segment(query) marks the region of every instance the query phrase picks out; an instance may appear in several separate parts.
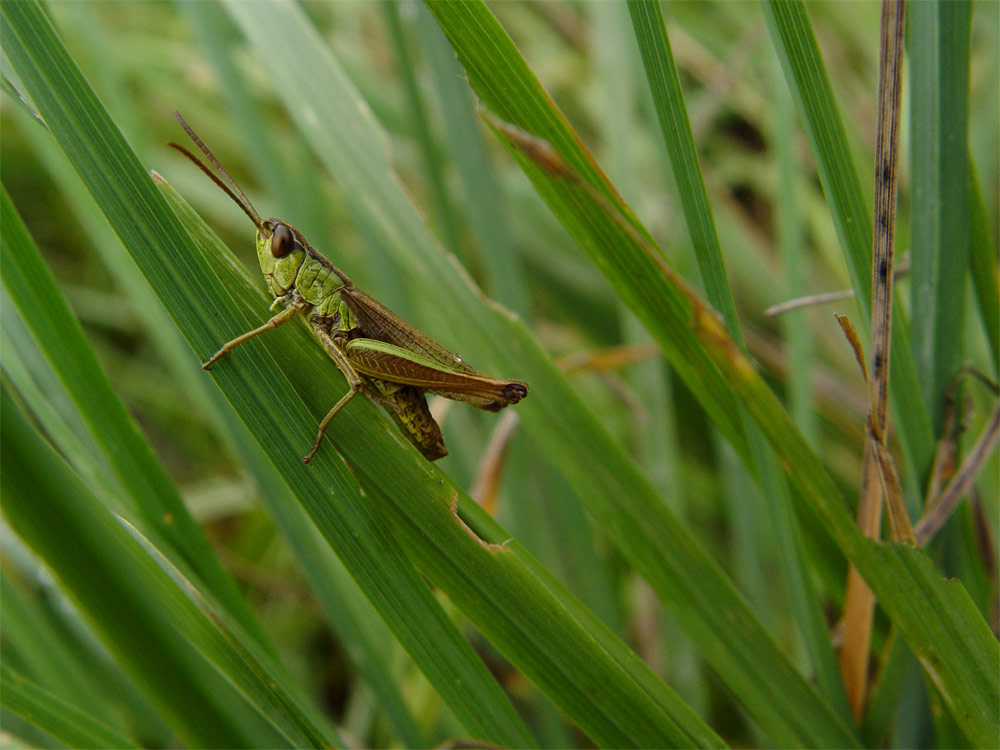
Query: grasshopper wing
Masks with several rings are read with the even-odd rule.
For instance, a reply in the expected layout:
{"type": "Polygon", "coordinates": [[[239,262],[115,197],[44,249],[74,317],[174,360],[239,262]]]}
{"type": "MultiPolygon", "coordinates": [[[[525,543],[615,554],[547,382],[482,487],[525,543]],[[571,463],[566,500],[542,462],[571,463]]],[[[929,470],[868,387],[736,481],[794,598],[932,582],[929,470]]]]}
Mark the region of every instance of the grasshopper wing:
{"type": "Polygon", "coordinates": [[[378,340],[363,338],[351,340],[343,350],[350,363],[358,372],[370,377],[413,386],[455,400],[466,402],[486,410],[496,411],[508,405],[517,403],[528,393],[527,385],[519,381],[499,380],[482,375],[470,369],[460,370],[442,365],[411,350],[378,340]]]}
{"type": "Polygon", "coordinates": [[[456,354],[444,348],[366,293],[351,285],[340,292],[356,316],[360,329],[366,338],[386,342],[407,351],[417,354],[446,369],[471,374],[479,374],[456,354]]]}

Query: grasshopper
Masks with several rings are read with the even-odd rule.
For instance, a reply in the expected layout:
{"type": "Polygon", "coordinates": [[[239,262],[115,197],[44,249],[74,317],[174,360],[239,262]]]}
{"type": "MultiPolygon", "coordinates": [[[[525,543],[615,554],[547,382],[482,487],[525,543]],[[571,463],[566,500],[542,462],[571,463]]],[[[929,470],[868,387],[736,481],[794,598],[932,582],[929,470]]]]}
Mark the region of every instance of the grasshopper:
{"type": "Polygon", "coordinates": [[[302,462],[309,463],[315,455],[334,416],[361,391],[383,406],[410,442],[431,462],[447,455],[441,431],[428,409],[425,393],[432,393],[491,411],[519,402],[529,390],[521,381],[497,379],[481,374],[360,289],[288,223],[274,218],[262,220],[245,194],[178,112],[174,113],[179,123],[218,172],[221,179],[183,146],[168,143],[190,159],[245,212],[256,228],[256,253],[270,293],[275,297],[270,309],[283,308],[264,324],[229,341],[201,365],[206,371],[240,344],[296,318],[302,319],[346,378],[349,389],[320,422],[315,442],[302,462]]]}

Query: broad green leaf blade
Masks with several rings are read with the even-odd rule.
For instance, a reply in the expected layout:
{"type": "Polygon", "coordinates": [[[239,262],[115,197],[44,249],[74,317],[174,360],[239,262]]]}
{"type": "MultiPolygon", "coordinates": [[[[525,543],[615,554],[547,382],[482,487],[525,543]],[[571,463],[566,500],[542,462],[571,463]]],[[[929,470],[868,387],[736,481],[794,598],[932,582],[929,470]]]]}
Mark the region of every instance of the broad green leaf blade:
{"type": "MultiPolygon", "coordinates": [[[[769,0],[763,6],[766,21],[796,104],[825,193],[866,329],[871,315],[872,211],[865,204],[844,131],[818,47],[803,3],[769,0]]],[[[905,316],[897,301],[893,311],[890,379],[893,414],[913,477],[926,477],[934,450],[932,426],[927,406],[922,397],[905,316]]]]}
{"type": "Polygon", "coordinates": [[[911,273],[912,345],[923,395],[933,417],[936,435],[943,426],[945,390],[961,369],[966,354],[963,346],[969,262],[970,221],[968,145],[970,2],[959,0],[943,3],[913,3],[908,6],[908,58],[910,62],[910,154],[912,193],[911,236],[911,273]]]}
{"type": "Polygon", "coordinates": [[[14,672],[5,664],[0,664],[0,703],[7,710],[16,714],[69,747],[92,747],[139,748],[138,744],[132,742],[73,705],[69,704],[14,672]]]}
{"type": "Polygon", "coordinates": [[[2,426],[6,460],[2,480],[5,517],[21,538],[44,560],[126,670],[170,720],[172,725],[191,745],[257,747],[327,746],[335,737],[308,725],[277,685],[283,680],[263,663],[249,661],[251,641],[231,630],[225,633],[217,627],[227,619],[217,610],[210,614],[199,609],[167,574],[143,549],[121,521],[109,513],[30,426],[3,385],[2,426]]]}
{"type": "Polygon", "coordinates": [[[4,568],[0,572],[0,601],[3,607],[4,663],[55,697],[73,705],[88,715],[108,724],[117,733],[140,739],[145,745],[165,745],[175,733],[120,669],[93,640],[92,636],[75,611],[59,607],[50,607],[49,590],[51,579],[31,556],[9,528],[5,527],[2,538],[5,558],[4,568]]]}
{"type": "MultiPolygon", "coordinates": [[[[237,320],[211,280],[212,274],[130,150],[110,122],[35,4],[3,5],[5,49],[47,122],[136,261],[193,347],[199,352],[212,352],[219,342],[248,328],[249,314],[237,320]]],[[[297,458],[316,423],[300,400],[279,406],[274,403],[276,362],[249,373],[254,390],[242,389],[244,412],[257,419],[255,434],[283,464],[284,478],[300,498],[306,498],[314,520],[356,576],[365,580],[368,596],[378,599],[379,611],[472,733],[515,746],[530,745],[530,737],[494,680],[445,616],[391,536],[387,525],[367,498],[362,498],[343,466],[327,460],[327,469],[305,472],[297,458]],[[330,511],[331,487],[337,497],[353,497],[350,515],[340,506],[330,511]]],[[[242,375],[222,368],[215,375],[221,382],[239,383],[242,375]]]]}
{"type": "MultiPolygon", "coordinates": [[[[661,573],[669,563],[649,556],[629,535],[629,546],[621,547],[668,605],[678,605],[673,613],[698,643],[703,655],[767,733],[784,744],[858,744],[846,722],[822,702],[762,628],[730,584],[700,561],[678,562],[685,555],[698,556],[690,539],[673,538],[669,554],[654,543],[654,555],[677,561],[667,581],[661,573]],[[743,622],[743,637],[736,642],[727,636],[729,628],[719,616],[723,606],[743,622]],[[778,709],[791,695],[799,702],[794,712],[778,709]]],[[[644,229],[637,229],[649,244],[643,245],[586,192],[544,172],[533,162],[518,159],[552,209],[636,313],[686,380],[693,362],[705,362],[706,352],[677,361],[678,330],[686,331],[683,338],[694,337],[683,293],[663,276],[660,263],[649,256],[650,241],[644,229]]],[[[590,175],[615,205],[620,205],[612,188],[606,184],[592,161],[489,11],[481,3],[433,3],[428,4],[457,52],[475,91],[491,111],[550,144],[586,180],[590,175]]],[[[650,523],[675,524],[661,509],[647,509],[632,531],[650,528],[650,523]]],[[[738,407],[728,406],[727,419],[741,420],[738,407]]],[[[748,446],[743,436],[734,444],[738,452],[748,446]]],[[[628,208],[621,209],[632,222],[628,208]]]]}

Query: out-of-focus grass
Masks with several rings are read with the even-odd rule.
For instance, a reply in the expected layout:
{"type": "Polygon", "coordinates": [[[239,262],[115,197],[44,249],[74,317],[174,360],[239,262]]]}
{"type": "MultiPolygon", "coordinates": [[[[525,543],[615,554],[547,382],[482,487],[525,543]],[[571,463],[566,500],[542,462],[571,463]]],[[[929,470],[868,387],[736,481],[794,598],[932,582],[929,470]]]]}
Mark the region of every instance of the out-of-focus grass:
{"type": "MultiPolygon", "coordinates": [[[[387,149],[404,185],[431,227],[487,294],[516,308],[551,355],[573,357],[627,343],[636,356],[572,371],[573,385],[700,541],[725,567],[794,661],[806,658],[785,590],[764,584],[779,570],[772,526],[759,520],[769,507],[751,478],[739,471],[687,387],[676,377],[665,380],[610,286],[577,248],[491,134],[476,120],[463,76],[437,26],[421,5],[305,4],[304,8],[388,135],[387,149]]],[[[239,463],[225,424],[216,419],[197,363],[127,260],[108,250],[118,240],[46,134],[9,96],[2,97],[0,163],[3,183],[82,324],[108,375],[252,603],[257,617],[311,697],[365,746],[441,740],[464,732],[388,635],[377,643],[407,707],[388,711],[359,676],[360,645],[331,637],[284,535],[248,503],[262,480],[239,463]]],[[[832,318],[834,309],[862,321],[853,300],[796,312],[778,324],[761,310],[788,297],[850,287],[835,227],[799,125],[789,126],[787,104],[776,95],[775,54],[760,7],[749,3],[665,3],[670,39],[740,321],[749,347],[779,394],[787,394],[825,465],[848,499],[857,495],[866,400],[855,363],[832,318]]],[[[434,302],[416,290],[337,183],[315,160],[236,26],[213,4],[91,3],[46,6],[63,39],[144,165],[163,173],[256,273],[247,219],[213,186],[162,144],[182,138],[169,111],[182,110],[263,213],[288,219],[361,286],[420,326],[433,319],[434,302]]],[[[503,3],[492,8],[534,71],[676,268],[701,286],[680,203],[625,4],[503,3]]],[[[689,645],[600,529],[589,522],[576,495],[527,438],[514,434],[496,514],[499,521],[635,650],[727,741],[744,745],[768,742],[703,666],[697,643],[689,645]]],[[[809,6],[864,193],[871,193],[878,11],[872,3],[858,4],[849,24],[835,3],[809,6]]],[[[969,53],[969,150],[985,210],[986,241],[995,263],[1000,181],[997,133],[997,5],[975,4],[969,53]]],[[[971,543],[976,528],[996,529],[998,469],[995,457],[984,470],[976,512],[962,511],[931,553],[945,572],[961,578],[983,612],[996,598],[995,577],[971,543]]],[[[485,641],[471,637],[544,746],[587,742],[485,641]]],[[[458,406],[448,411],[443,430],[453,455],[440,464],[459,486],[471,487],[495,418],[458,406]]],[[[967,279],[963,341],[957,356],[996,377],[995,347],[967,279]]],[[[808,550],[821,604],[836,616],[845,560],[833,547],[808,550]]],[[[894,716],[910,715],[935,698],[916,677],[902,684],[874,733],[889,732],[894,716]]],[[[911,168],[904,157],[900,188],[899,249],[909,248],[911,168]]],[[[897,728],[896,743],[943,744],[940,726],[897,728]]],[[[978,434],[992,397],[971,385],[970,436],[978,434]]],[[[4,572],[29,591],[40,586],[16,556],[6,556],[4,572]]],[[[901,306],[918,305],[905,278],[898,287],[901,306]]],[[[879,620],[874,637],[879,657],[890,629],[879,620]]]]}

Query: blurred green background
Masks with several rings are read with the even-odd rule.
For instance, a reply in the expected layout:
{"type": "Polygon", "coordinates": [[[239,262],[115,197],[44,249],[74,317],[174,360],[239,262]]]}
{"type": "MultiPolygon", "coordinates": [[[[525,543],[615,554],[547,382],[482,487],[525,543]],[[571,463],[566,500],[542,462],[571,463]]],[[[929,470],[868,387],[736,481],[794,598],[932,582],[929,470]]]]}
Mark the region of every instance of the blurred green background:
{"type": "MultiPolygon", "coordinates": [[[[517,313],[666,504],[726,572],[795,665],[809,660],[782,578],[768,499],[608,281],[579,248],[474,109],[475,99],[455,55],[431,14],[419,3],[305,2],[299,5],[387,135],[381,144],[406,191],[443,249],[453,254],[486,295],[517,313]]],[[[206,400],[198,358],[172,331],[104,217],[51,137],[12,95],[19,81],[5,60],[8,87],[0,101],[0,172],[5,187],[111,381],[240,590],[295,683],[351,746],[433,745],[472,735],[386,631],[382,666],[406,706],[393,714],[358,666],[358,647],[332,623],[289,539],[259,500],[264,489],[206,400]]],[[[857,502],[868,397],[853,357],[832,312],[863,321],[852,298],[768,318],[764,309],[792,298],[851,288],[833,221],[762,13],[757,3],[669,2],[662,6],[746,347],[850,503],[857,502]]],[[[179,109],[264,215],[288,220],[361,287],[452,349],[460,346],[433,318],[434,294],[422,294],[293,123],[267,67],[223,8],[212,3],[97,2],[44,5],[61,38],[142,164],[166,178],[258,278],[251,227],[242,212],[164,142],[185,140],[170,112],[179,109]]],[[[485,494],[489,513],[615,633],[727,743],[742,746],[782,744],[742,708],[738,698],[598,523],[590,519],[548,451],[516,428],[498,467],[484,458],[500,417],[456,405],[440,412],[450,456],[437,464],[462,489],[499,484],[485,494]]],[[[595,159],[682,276],[703,288],[626,4],[611,2],[491,3],[490,8],[595,159]]],[[[138,696],[22,545],[4,529],[4,603],[24,599],[78,666],[79,687],[64,698],[94,690],[86,664],[101,663],[120,688],[76,704],[146,747],[176,745],[177,728],[138,696]]],[[[807,3],[867,202],[871,206],[878,52],[878,3],[807,3]]],[[[998,6],[973,3],[968,51],[967,146],[985,213],[983,226],[995,273],[1000,188],[998,6]]],[[[938,712],[935,691],[911,659],[889,657],[899,642],[881,613],[874,627],[874,662],[895,666],[859,734],[867,745],[942,746],[963,736],[938,712]]],[[[997,630],[996,539],[1000,469],[994,452],[977,483],[974,508],[964,506],[929,551],[944,574],[960,578],[993,629],[997,630]]],[[[439,596],[542,746],[589,746],[593,740],[541,696],[533,684],[439,596]]],[[[953,349],[940,355],[997,377],[996,355],[971,276],[961,275],[953,349]]],[[[912,115],[909,67],[905,68],[896,259],[911,248],[913,194],[912,115]]],[[[831,629],[839,616],[846,560],[830,545],[809,551],[809,578],[831,629]]],[[[976,382],[960,390],[966,451],[982,430],[996,397],[976,382]]],[[[46,687],[25,633],[5,623],[4,659],[46,687]]],[[[23,334],[5,297],[3,355],[6,375],[23,334]]],[[[4,727],[31,744],[55,745],[6,711],[4,727]]],[[[919,503],[924,493],[893,442],[909,503],[919,503]]],[[[903,277],[895,289],[904,309],[919,315],[913,285],[928,279],[903,277]]],[[[273,56],[294,61],[299,50],[277,35],[273,56]]],[[[343,381],[334,376],[328,398],[331,406],[343,381]]],[[[940,434],[940,402],[929,407],[940,434]]],[[[521,378],[515,368],[488,374],[521,378]]]]}

